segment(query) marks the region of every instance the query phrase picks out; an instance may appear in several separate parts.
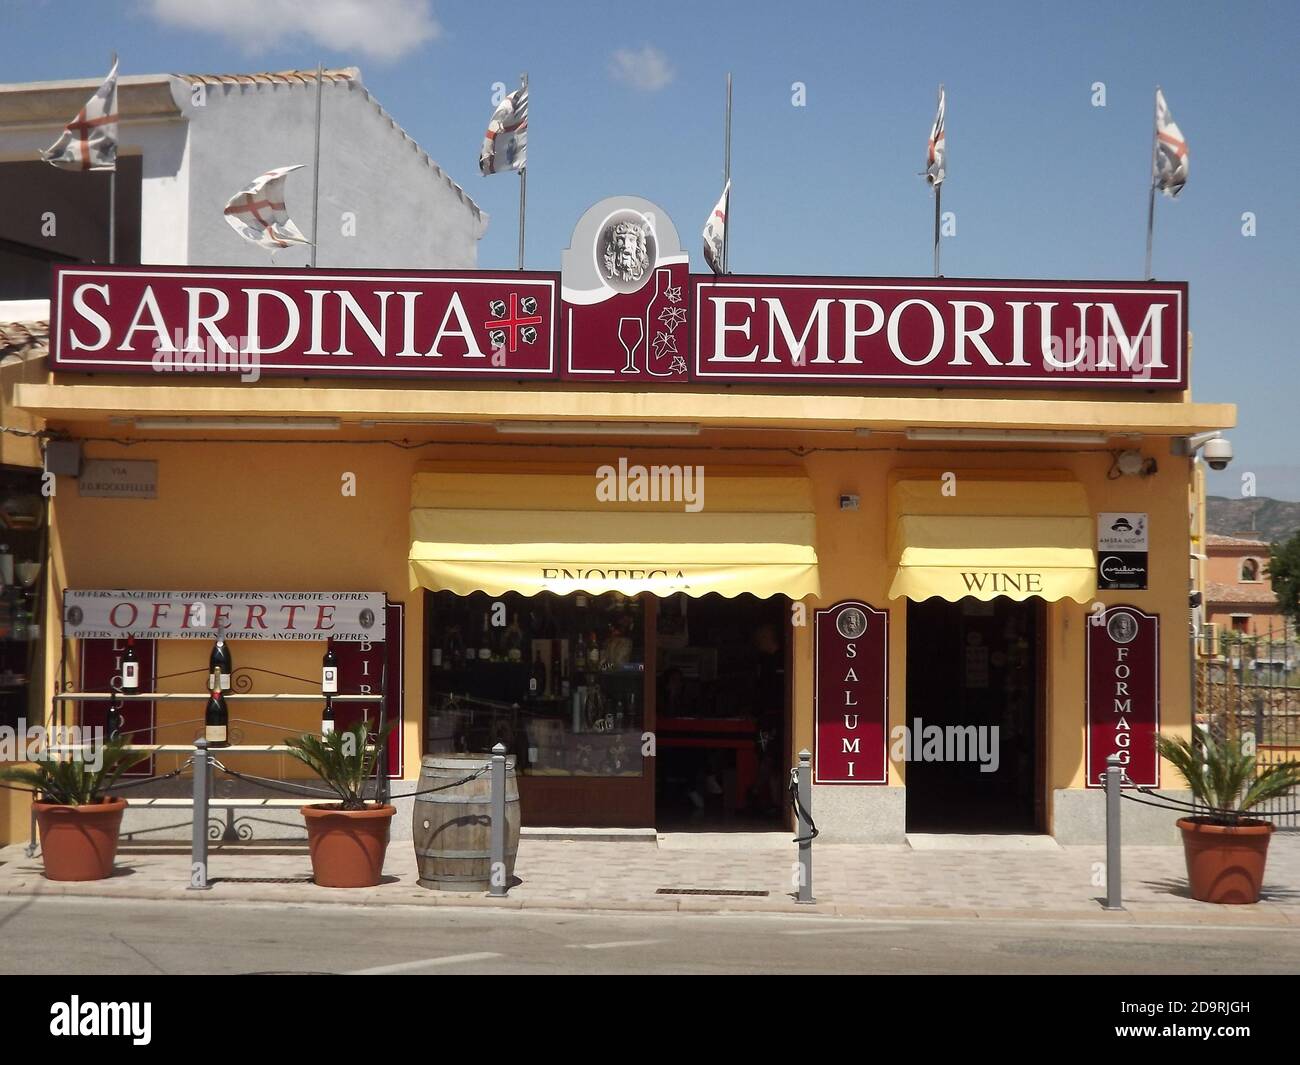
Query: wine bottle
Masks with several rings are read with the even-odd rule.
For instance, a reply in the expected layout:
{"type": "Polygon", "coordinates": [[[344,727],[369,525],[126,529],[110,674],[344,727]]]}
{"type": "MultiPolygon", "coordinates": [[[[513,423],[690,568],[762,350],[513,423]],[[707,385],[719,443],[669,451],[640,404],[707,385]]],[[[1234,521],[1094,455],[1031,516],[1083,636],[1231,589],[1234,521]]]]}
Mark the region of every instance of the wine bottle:
{"type": "Polygon", "coordinates": [[[575,673],[580,673],[586,670],[587,666],[587,649],[584,635],[580,631],[576,643],[574,662],[574,669],[575,673]]]}
{"type": "Polygon", "coordinates": [[[121,733],[124,722],[122,710],[122,704],[120,698],[115,694],[110,702],[106,719],[106,736],[109,741],[117,738],[121,733]]]}
{"type": "Polygon", "coordinates": [[[204,735],[209,747],[228,747],[228,728],[229,718],[227,705],[220,689],[213,688],[205,709],[205,728],[204,735]]]}
{"type": "Polygon", "coordinates": [[[560,695],[562,665],[561,644],[558,639],[552,639],[551,644],[552,649],[550,666],[549,681],[547,688],[548,695],[555,697],[560,695]]]}
{"type": "Polygon", "coordinates": [[[587,651],[587,660],[588,669],[593,671],[599,668],[601,652],[596,632],[592,631],[590,635],[587,651]]]}
{"type": "Polygon", "coordinates": [[[323,736],[328,736],[335,731],[335,714],[332,702],[332,695],[327,693],[325,696],[325,703],[322,714],[321,732],[323,736]]]}
{"type": "Polygon", "coordinates": [[[140,682],[139,667],[140,663],[134,645],[134,636],[128,636],[127,645],[123,653],[121,664],[121,691],[130,694],[138,692],[140,682]]]}
{"type": "Polygon", "coordinates": [[[490,661],[493,656],[493,646],[488,614],[485,610],[483,618],[481,641],[477,650],[478,662],[483,663],[490,661]]]}
{"type": "Polygon", "coordinates": [[[327,641],[327,649],[323,658],[322,669],[322,691],[326,696],[338,693],[339,685],[338,661],[331,641],[327,641]]]}
{"type": "Polygon", "coordinates": [[[518,621],[518,616],[516,613],[506,631],[504,639],[505,656],[510,663],[518,663],[522,661],[523,639],[523,633],[518,621]]]}
{"type": "Polygon", "coordinates": [[[540,649],[535,652],[535,657],[529,674],[528,693],[530,698],[538,698],[544,693],[546,675],[540,649]]]}
{"type": "Polygon", "coordinates": [[[215,640],[209,659],[209,679],[208,684],[209,690],[218,689],[224,691],[231,690],[231,675],[233,671],[232,658],[230,651],[224,640],[223,635],[219,632],[215,640]]]}

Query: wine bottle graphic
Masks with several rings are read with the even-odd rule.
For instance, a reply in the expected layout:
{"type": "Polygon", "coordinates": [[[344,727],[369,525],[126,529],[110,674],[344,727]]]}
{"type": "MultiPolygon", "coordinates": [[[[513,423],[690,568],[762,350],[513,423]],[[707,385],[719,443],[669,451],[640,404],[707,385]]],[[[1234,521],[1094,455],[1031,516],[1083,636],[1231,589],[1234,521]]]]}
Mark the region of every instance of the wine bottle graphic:
{"type": "MultiPolygon", "coordinates": [[[[653,338],[655,317],[663,306],[668,306],[664,293],[671,284],[671,270],[665,267],[655,269],[654,293],[647,305],[645,316],[645,337],[653,338]]],[[[660,371],[654,369],[655,355],[652,343],[647,342],[646,369],[651,375],[664,377],[673,375],[672,369],[660,371]]],[[[671,337],[671,332],[664,331],[671,337]]]]}

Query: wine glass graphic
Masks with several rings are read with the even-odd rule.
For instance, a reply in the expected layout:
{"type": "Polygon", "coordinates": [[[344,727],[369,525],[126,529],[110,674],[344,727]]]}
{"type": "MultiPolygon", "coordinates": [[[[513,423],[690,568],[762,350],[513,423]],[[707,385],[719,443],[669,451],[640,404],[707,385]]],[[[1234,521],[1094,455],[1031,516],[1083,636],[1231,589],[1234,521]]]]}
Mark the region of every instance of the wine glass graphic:
{"type": "Polygon", "coordinates": [[[643,319],[639,317],[624,317],[619,319],[618,338],[626,353],[627,362],[621,373],[637,373],[635,354],[644,338],[644,326],[643,319]]]}

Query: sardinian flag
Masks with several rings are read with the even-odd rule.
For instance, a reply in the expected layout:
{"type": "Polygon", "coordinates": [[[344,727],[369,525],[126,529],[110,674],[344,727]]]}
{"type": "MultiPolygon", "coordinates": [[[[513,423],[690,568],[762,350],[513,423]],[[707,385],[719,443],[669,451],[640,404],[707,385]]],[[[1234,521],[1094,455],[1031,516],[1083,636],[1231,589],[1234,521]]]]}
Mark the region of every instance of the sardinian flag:
{"type": "Polygon", "coordinates": [[[706,262],[715,274],[724,273],[723,255],[725,228],[728,208],[730,181],[728,179],[721,196],[703,228],[703,249],[706,262]]]}
{"type": "Polygon", "coordinates": [[[1156,151],[1153,178],[1156,187],[1167,196],[1176,197],[1185,184],[1188,176],[1189,160],[1187,144],[1178,126],[1173,120],[1162,92],[1158,87],[1156,94],[1156,151]]]}
{"type": "Polygon", "coordinates": [[[944,87],[940,87],[937,113],[928,142],[926,169],[924,173],[930,186],[937,186],[943,182],[946,176],[946,144],[945,119],[946,97],[944,87]]]}
{"type": "Polygon", "coordinates": [[[493,113],[487,128],[480,153],[479,164],[481,173],[485,176],[511,170],[518,171],[526,168],[527,159],[528,88],[524,86],[507,95],[493,113]]]}
{"type": "Polygon", "coordinates": [[[288,216],[284,198],[284,180],[289,173],[302,168],[301,164],[295,166],[276,168],[261,175],[230,199],[224,209],[225,219],[241,237],[274,253],[295,244],[311,244],[288,216]]]}
{"type": "Polygon", "coordinates": [[[116,58],[108,77],[73,120],[66,125],[63,133],[55,144],[42,153],[42,159],[54,166],[70,170],[115,170],[118,139],[117,75],[118,65],[116,58]]]}

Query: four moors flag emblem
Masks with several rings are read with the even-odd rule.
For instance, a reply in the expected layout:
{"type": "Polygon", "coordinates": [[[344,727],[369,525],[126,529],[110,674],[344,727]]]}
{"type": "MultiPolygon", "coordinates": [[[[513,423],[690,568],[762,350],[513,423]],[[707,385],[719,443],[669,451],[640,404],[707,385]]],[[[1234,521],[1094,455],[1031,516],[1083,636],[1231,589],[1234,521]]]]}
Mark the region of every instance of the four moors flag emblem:
{"type": "Polygon", "coordinates": [[[56,143],[42,153],[42,160],[62,169],[77,170],[115,170],[118,139],[118,123],[117,88],[118,64],[115,58],[108,77],[72,121],[68,123],[56,143]]]}

